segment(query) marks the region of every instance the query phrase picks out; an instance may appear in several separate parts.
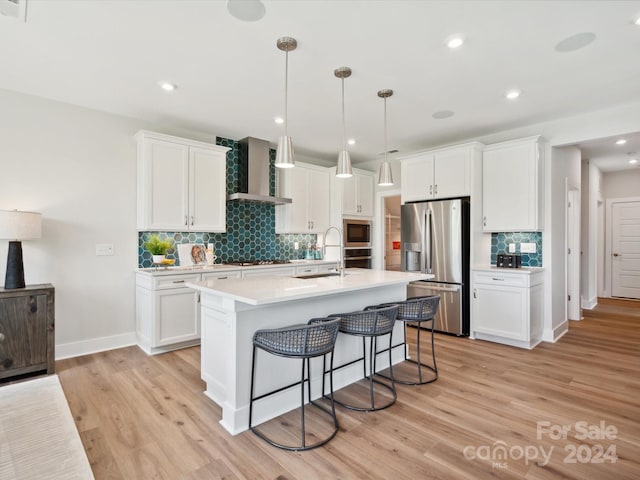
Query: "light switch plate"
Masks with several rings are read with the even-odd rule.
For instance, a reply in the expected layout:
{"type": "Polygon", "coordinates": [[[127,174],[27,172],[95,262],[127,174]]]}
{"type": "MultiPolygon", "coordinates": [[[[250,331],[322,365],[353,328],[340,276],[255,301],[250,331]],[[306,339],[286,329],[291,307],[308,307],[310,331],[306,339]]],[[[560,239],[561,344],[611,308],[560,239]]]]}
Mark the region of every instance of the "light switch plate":
{"type": "Polygon", "coordinates": [[[96,256],[110,256],[114,255],[114,248],[113,244],[96,244],[95,250],[96,252],[96,256]]]}
{"type": "Polygon", "coordinates": [[[536,253],[536,244],[534,243],[521,243],[520,245],[521,253],[536,253]]]}
{"type": "Polygon", "coordinates": [[[509,253],[515,253],[516,251],[516,247],[514,243],[510,243],[508,246],[508,249],[509,253]]]}

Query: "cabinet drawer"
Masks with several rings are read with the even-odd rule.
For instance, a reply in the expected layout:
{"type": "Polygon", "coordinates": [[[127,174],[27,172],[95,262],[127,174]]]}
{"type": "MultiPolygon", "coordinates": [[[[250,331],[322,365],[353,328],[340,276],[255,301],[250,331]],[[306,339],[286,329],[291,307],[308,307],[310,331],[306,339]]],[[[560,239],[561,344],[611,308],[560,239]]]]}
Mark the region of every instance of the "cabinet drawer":
{"type": "Polygon", "coordinates": [[[512,273],[508,272],[497,271],[495,272],[474,272],[474,284],[497,285],[519,287],[525,287],[529,286],[529,275],[512,273]]]}
{"type": "Polygon", "coordinates": [[[312,273],[316,273],[319,271],[319,267],[316,265],[305,265],[303,266],[297,266],[295,272],[297,274],[312,273]]]}
{"type": "Polygon", "coordinates": [[[154,278],[154,287],[156,290],[160,290],[184,287],[186,282],[200,281],[202,275],[198,274],[190,274],[186,275],[177,275],[159,276],[154,278]]]}
{"type": "Polygon", "coordinates": [[[241,270],[235,270],[233,271],[226,271],[211,273],[202,274],[202,280],[213,280],[218,279],[216,280],[236,279],[241,278],[241,270]]]}

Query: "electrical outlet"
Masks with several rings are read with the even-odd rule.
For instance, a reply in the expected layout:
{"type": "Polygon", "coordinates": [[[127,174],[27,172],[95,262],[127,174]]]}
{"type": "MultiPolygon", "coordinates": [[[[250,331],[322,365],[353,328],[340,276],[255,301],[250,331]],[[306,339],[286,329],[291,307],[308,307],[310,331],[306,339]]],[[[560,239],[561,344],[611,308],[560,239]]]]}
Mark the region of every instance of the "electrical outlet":
{"type": "Polygon", "coordinates": [[[294,242],[294,250],[299,250],[299,242],[294,242]]]}
{"type": "Polygon", "coordinates": [[[509,253],[515,253],[516,251],[516,245],[513,243],[511,243],[508,245],[508,249],[509,253]]]}
{"type": "Polygon", "coordinates": [[[536,253],[536,244],[534,243],[522,243],[520,244],[521,252],[524,253],[536,253]]]}
{"type": "Polygon", "coordinates": [[[114,255],[114,248],[113,244],[96,244],[95,250],[96,252],[96,256],[110,256],[114,255]]]}

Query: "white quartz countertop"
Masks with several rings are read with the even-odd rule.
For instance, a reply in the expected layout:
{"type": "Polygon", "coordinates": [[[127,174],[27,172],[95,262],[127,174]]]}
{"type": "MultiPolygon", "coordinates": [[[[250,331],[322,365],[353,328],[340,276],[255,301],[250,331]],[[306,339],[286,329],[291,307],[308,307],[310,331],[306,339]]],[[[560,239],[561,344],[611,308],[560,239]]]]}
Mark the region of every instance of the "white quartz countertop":
{"type": "Polygon", "coordinates": [[[228,264],[217,264],[210,266],[162,266],[136,269],[136,272],[144,275],[157,276],[196,273],[201,273],[244,270],[269,268],[292,267],[310,265],[336,264],[336,260],[294,260],[288,263],[257,265],[247,265],[243,266],[228,264]]]}
{"type": "Polygon", "coordinates": [[[527,275],[544,271],[544,267],[531,267],[509,268],[500,268],[493,265],[486,265],[482,266],[475,266],[471,269],[474,271],[478,271],[507,273],[511,273],[527,275]]]}
{"type": "Polygon", "coordinates": [[[298,278],[290,276],[268,276],[220,280],[214,279],[196,282],[186,282],[186,286],[200,291],[204,294],[209,293],[233,300],[253,305],[261,305],[342,293],[385,286],[406,284],[412,281],[433,279],[434,275],[394,271],[363,269],[347,269],[344,277],[334,276],[311,278],[298,278]]]}

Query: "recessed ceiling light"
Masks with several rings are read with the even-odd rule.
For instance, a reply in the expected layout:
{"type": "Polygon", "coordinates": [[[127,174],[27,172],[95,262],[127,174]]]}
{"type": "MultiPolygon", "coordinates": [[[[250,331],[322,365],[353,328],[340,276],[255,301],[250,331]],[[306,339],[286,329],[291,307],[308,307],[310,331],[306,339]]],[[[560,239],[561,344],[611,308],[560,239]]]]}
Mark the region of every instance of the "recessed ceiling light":
{"type": "Polygon", "coordinates": [[[633,164],[634,164],[638,163],[638,159],[634,158],[633,158],[629,160],[628,163],[633,164]]]}
{"type": "Polygon", "coordinates": [[[432,118],[437,119],[445,119],[454,116],[454,112],[453,111],[445,110],[441,110],[443,111],[438,111],[432,114],[432,118]]]}
{"type": "Polygon", "coordinates": [[[347,143],[350,145],[352,145],[356,144],[356,140],[354,139],[348,139],[347,143]]]}
{"type": "Polygon", "coordinates": [[[250,22],[259,20],[263,18],[265,14],[265,8],[263,3],[259,0],[227,0],[227,8],[230,14],[237,19],[250,22]]]}
{"type": "Polygon", "coordinates": [[[177,89],[177,85],[174,84],[169,82],[163,81],[159,81],[158,84],[163,90],[168,91],[173,91],[177,89]]]}
{"type": "Polygon", "coordinates": [[[594,33],[588,32],[584,32],[568,37],[561,41],[555,46],[555,50],[562,53],[575,51],[585,47],[592,43],[595,40],[596,36],[594,33]]]}
{"type": "Polygon", "coordinates": [[[624,145],[627,141],[624,139],[620,139],[615,142],[617,146],[618,145],[624,145]]]}
{"type": "Polygon", "coordinates": [[[274,120],[276,124],[282,124],[284,123],[284,119],[281,117],[274,117],[274,120]]]}
{"type": "Polygon", "coordinates": [[[505,97],[510,100],[514,100],[518,98],[521,94],[521,91],[517,89],[514,89],[510,90],[505,93],[505,97]]]}
{"type": "Polygon", "coordinates": [[[460,35],[456,35],[449,38],[448,38],[446,43],[449,48],[452,49],[456,49],[460,47],[464,44],[465,39],[464,36],[460,35]]]}

